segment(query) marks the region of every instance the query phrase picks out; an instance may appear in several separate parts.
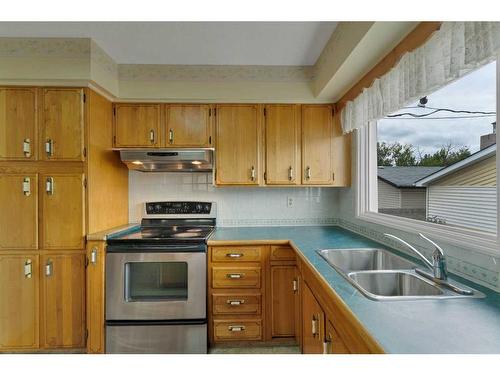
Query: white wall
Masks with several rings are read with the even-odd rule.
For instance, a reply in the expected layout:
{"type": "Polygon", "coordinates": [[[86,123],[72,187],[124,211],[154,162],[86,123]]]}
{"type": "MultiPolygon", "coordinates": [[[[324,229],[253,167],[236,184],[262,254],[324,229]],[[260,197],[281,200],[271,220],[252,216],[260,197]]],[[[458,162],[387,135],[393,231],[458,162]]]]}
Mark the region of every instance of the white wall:
{"type": "Polygon", "coordinates": [[[140,221],[142,210],[142,205],[145,201],[166,200],[204,200],[217,202],[218,210],[218,226],[248,226],[271,225],[311,225],[336,223],[336,214],[335,210],[336,198],[335,188],[325,188],[301,187],[295,188],[219,187],[214,187],[211,182],[212,175],[207,173],[146,173],[135,171],[129,171],[129,218],[132,223],[140,221]],[[287,199],[292,197],[293,203],[292,207],[287,206],[287,199]]]}

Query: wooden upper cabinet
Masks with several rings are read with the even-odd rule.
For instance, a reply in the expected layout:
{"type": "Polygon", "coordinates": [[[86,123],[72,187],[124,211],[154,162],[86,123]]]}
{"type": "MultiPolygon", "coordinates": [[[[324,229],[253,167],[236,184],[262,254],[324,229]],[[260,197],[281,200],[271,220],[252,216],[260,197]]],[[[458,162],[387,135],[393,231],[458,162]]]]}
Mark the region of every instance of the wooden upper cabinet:
{"type": "Polygon", "coordinates": [[[323,310],[317,301],[309,287],[304,283],[302,283],[302,325],[303,329],[302,334],[302,350],[304,354],[319,354],[323,353],[324,347],[323,348],[324,340],[324,329],[325,315],[323,310]]]}
{"type": "Polygon", "coordinates": [[[159,147],[161,144],[160,124],[161,112],[161,108],[160,104],[146,104],[118,103],[114,105],[114,147],[159,147]]]}
{"type": "Polygon", "coordinates": [[[42,272],[41,279],[41,299],[43,316],[42,331],[42,348],[62,348],[66,347],[80,348],[85,347],[85,253],[77,253],[67,252],[58,254],[44,254],[41,259],[42,272]]]}
{"type": "Polygon", "coordinates": [[[37,121],[37,90],[33,88],[0,88],[0,160],[36,160],[37,156],[36,151],[37,121]]]}
{"type": "Polygon", "coordinates": [[[265,160],[266,184],[293,185],[300,184],[301,180],[300,175],[300,105],[268,105],[264,106],[265,114],[265,160]]]}
{"type": "Polygon", "coordinates": [[[83,154],[84,144],[84,89],[56,88],[44,88],[42,91],[42,113],[40,145],[40,153],[43,160],[72,161],[81,161],[85,158],[83,154]]]}
{"type": "Polygon", "coordinates": [[[36,174],[0,174],[0,216],[0,250],[7,249],[37,249],[38,245],[38,183],[36,174]]]}
{"type": "Polygon", "coordinates": [[[216,183],[220,185],[258,185],[260,182],[259,154],[260,140],[260,126],[261,110],[259,105],[248,104],[216,105],[216,183]]]}
{"type": "Polygon", "coordinates": [[[42,249],[84,249],[84,244],[85,223],[84,216],[84,196],[83,175],[79,174],[45,174],[40,177],[40,187],[42,198],[42,249]]]}
{"type": "Polygon", "coordinates": [[[302,183],[309,185],[327,185],[333,183],[332,160],[332,125],[333,109],[331,105],[302,105],[302,183]]]}
{"type": "Polygon", "coordinates": [[[39,342],[39,264],[38,255],[34,254],[8,254],[0,253],[0,351],[18,349],[22,350],[38,348],[39,342]]]}
{"type": "Polygon", "coordinates": [[[209,105],[197,104],[171,104],[165,106],[166,116],[166,138],[165,147],[211,147],[211,128],[210,123],[211,113],[211,109],[209,105]]]}

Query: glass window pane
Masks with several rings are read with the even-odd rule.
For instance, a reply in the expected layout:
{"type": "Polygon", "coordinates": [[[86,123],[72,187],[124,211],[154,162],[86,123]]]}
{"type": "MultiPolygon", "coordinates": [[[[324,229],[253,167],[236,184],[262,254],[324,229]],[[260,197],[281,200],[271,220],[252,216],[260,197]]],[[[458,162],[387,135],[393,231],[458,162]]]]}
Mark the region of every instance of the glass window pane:
{"type": "Polygon", "coordinates": [[[497,84],[496,61],[478,69],[379,121],[377,125],[377,171],[378,209],[379,213],[435,223],[445,226],[460,227],[493,233],[497,233],[496,109],[497,97],[496,88],[497,84]]]}
{"type": "Polygon", "coordinates": [[[133,262],[125,264],[126,291],[126,301],[146,301],[169,300],[187,300],[188,294],[188,266],[186,262],[133,262]]]}

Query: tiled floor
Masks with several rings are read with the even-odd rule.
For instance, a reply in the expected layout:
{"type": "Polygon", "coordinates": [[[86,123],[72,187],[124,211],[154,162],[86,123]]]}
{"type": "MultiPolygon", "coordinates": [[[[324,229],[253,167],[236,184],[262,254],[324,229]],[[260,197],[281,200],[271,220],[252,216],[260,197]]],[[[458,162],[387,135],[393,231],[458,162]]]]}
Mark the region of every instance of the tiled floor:
{"type": "Polygon", "coordinates": [[[300,350],[298,346],[284,345],[286,346],[248,346],[226,347],[220,347],[210,348],[209,354],[300,354],[300,350]]]}

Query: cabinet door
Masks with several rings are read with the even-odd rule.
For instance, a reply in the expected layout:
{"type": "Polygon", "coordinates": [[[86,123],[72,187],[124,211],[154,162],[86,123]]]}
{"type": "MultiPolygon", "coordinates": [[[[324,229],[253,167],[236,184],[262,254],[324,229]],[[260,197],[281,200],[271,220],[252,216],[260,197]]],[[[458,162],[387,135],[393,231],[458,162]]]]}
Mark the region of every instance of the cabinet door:
{"type": "Polygon", "coordinates": [[[324,313],[309,287],[304,283],[302,283],[302,330],[302,350],[304,354],[319,354],[323,353],[324,331],[324,313]]]}
{"type": "Polygon", "coordinates": [[[42,160],[48,160],[79,161],[83,160],[84,136],[84,114],[83,89],[44,88],[42,92],[42,117],[41,138],[42,160]]]}
{"type": "Polygon", "coordinates": [[[39,262],[38,255],[34,254],[8,254],[2,253],[0,256],[0,350],[29,349],[38,348],[39,342],[39,262]]]}
{"type": "Polygon", "coordinates": [[[0,88],[0,160],[36,160],[37,102],[36,93],[36,89],[30,88],[0,88]]]}
{"type": "Polygon", "coordinates": [[[160,104],[121,104],[115,104],[114,111],[114,141],[115,147],[160,147],[160,104]]]}
{"type": "Polygon", "coordinates": [[[210,105],[171,104],[166,106],[166,132],[167,136],[166,143],[167,147],[211,147],[210,120],[210,105]]]}
{"type": "Polygon", "coordinates": [[[302,184],[319,185],[331,184],[333,180],[332,169],[332,107],[329,105],[302,105],[302,184]]]}
{"type": "Polygon", "coordinates": [[[337,332],[331,320],[332,319],[326,319],[326,325],[325,340],[326,350],[327,354],[349,354],[350,352],[337,332]]]}
{"type": "Polygon", "coordinates": [[[84,213],[84,197],[83,174],[47,174],[41,176],[40,187],[42,198],[42,249],[84,249],[84,232],[85,228],[84,213]]]}
{"type": "Polygon", "coordinates": [[[258,105],[245,105],[218,105],[216,108],[216,140],[217,144],[216,151],[216,183],[220,185],[258,185],[260,181],[259,159],[260,125],[260,111],[258,105]]]}
{"type": "Polygon", "coordinates": [[[43,254],[41,261],[42,277],[41,289],[43,326],[42,333],[43,337],[42,346],[46,348],[58,348],[69,347],[80,348],[85,346],[85,254],[68,252],[55,254],[43,254]]]}
{"type": "Polygon", "coordinates": [[[87,353],[104,353],[105,349],[104,338],[105,310],[104,290],[105,280],[104,276],[105,268],[105,246],[104,242],[89,242],[87,246],[87,262],[88,266],[86,270],[86,322],[88,331],[87,348],[87,353]]]}
{"type": "Polygon", "coordinates": [[[300,184],[300,111],[300,107],[296,105],[265,105],[265,158],[266,184],[276,184],[291,185],[300,184]]]}
{"type": "Polygon", "coordinates": [[[37,249],[38,245],[38,195],[37,174],[0,174],[0,249],[37,249]]]}
{"type": "Polygon", "coordinates": [[[295,335],[295,307],[295,288],[296,266],[271,266],[271,287],[272,335],[274,337],[294,337],[295,335]]]}

